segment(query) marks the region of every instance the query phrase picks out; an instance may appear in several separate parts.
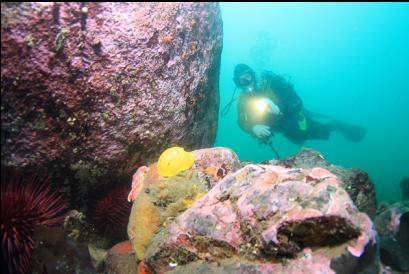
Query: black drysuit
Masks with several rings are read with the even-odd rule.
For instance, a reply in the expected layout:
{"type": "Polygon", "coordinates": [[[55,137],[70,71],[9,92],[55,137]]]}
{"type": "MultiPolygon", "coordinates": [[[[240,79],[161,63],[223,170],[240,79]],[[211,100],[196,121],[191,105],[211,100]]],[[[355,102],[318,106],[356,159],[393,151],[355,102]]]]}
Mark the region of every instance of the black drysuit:
{"type": "Polygon", "coordinates": [[[317,139],[328,140],[331,130],[327,125],[313,119],[303,111],[303,103],[295,91],[292,84],[288,82],[281,76],[271,73],[267,73],[263,78],[261,82],[260,88],[253,92],[249,93],[242,93],[238,99],[238,120],[240,127],[251,135],[255,136],[251,129],[254,125],[259,124],[267,125],[275,132],[280,132],[287,138],[294,143],[299,144],[303,144],[308,139],[317,139]],[[254,101],[259,98],[264,98],[272,100],[279,108],[282,114],[278,115],[274,115],[267,113],[261,116],[254,107],[254,101]],[[305,116],[307,128],[303,130],[299,128],[299,123],[305,116]]]}

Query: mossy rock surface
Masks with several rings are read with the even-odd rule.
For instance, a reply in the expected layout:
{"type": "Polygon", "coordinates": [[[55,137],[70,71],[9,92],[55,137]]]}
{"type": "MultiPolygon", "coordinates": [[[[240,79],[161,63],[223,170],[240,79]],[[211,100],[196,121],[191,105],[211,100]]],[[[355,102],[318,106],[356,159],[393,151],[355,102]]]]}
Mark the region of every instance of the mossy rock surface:
{"type": "Polygon", "coordinates": [[[200,179],[193,171],[186,171],[182,172],[176,176],[166,178],[158,175],[156,165],[152,165],[144,181],[144,185],[141,192],[134,202],[128,226],[128,233],[138,260],[143,260],[145,250],[153,237],[161,228],[165,227],[178,215],[187,209],[197,200],[207,193],[208,190],[207,183],[204,179],[200,179]]]}

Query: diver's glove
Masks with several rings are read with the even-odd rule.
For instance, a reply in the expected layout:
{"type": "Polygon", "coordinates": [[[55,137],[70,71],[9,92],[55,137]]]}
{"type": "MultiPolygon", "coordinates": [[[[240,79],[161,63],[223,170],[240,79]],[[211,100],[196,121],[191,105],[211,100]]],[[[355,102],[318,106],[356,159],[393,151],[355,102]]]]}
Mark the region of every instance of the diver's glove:
{"type": "Polygon", "coordinates": [[[280,108],[271,100],[267,98],[263,98],[263,101],[266,103],[267,107],[267,111],[272,114],[275,115],[281,114],[280,113],[280,108]]]}
{"type": "Polygon", "coordinates": [[[259,124],[252,126],[252,131],[257,138],[262,138],[267,137],[271,135],[270,128],[268,126],[260,124],[259,124]]]}

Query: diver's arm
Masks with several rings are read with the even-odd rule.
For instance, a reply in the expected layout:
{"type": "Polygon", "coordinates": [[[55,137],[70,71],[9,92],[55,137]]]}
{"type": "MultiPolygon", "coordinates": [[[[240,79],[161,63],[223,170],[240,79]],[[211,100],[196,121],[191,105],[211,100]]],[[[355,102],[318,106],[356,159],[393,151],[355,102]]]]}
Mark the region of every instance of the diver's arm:
{"type": "Polygon", "coordinates": [[[300,98],[296,93],[294,89],[291,89],[294,91],[292,95],[293,100],[291,100],[292,104],[290,105],[290,109],[295,113],[299,113],[303,108],[303,104],[301,99],[300,98]]]}
{"type": "Polygon", "coordinates": [[[279,107],[281,112],[285,115],[289,115],[298,113],[303,109],[303,104],[300,98],[297,94],[292,84],[283,77],[275,74],[272,77],[270,84],[271,89],[275,92],[278,97],[278,102],[274,103],[277,103],[279,107]]]}
{"type": "Polygon", "coordinates": [[[281,95],[282,96],[281,100],[282,104],[282,107],[280,107],[281,111],[286,115],[297,114],[303,109],[303,104],[300,98],[295,91],[292,85],[288,83],[287,85],[288,85],[285,90],[281,95]]]}

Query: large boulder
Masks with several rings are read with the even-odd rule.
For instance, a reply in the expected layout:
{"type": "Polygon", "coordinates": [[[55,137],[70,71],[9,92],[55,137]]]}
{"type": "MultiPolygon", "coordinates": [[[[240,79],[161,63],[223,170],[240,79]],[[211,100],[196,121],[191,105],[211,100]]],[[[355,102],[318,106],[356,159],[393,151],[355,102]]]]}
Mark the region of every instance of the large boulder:
{"type": "Polygon", "coordinates": [[[267,161],[266,163],[284,166],[290,168],[305,168],[322,167],[328,170],[337,176],[343,184],[342,187],[347,191],[354,203],[360,211],[364,212],[372,218],[375,217],[377,206],[375,187],[370,178],[367,172],[358,168],[354,168],[348,169],[341,166],[334,165],[326,160],[320,152],[305,148],[293,156],[277,161],[278,160],[267,161]]]}
{"type": "MultiPolygon", "coordinates": [[[[135,167],[157,158],[161,151],[173,144],[179,144],[190,150],[213,145],[217,128],[217,117],[219,105],[218,79],[222,44],[222,22],[218,3],[137,3],[107,2],[93,3],[33,2],[29,3],[1,3],[1,146],[2,166],[36,170],[43,168],[55,174],[63,174],[66,179],[71,172],[84,183],[100,185],[108,181],[121,181],[117,178],[128,178],[135,167]]],[[[76,189],[76,196],[81,195],[81,191],[89,191],[87,185],[76,189]]]]}
{"type": "Polygon", "coordinates": [[[230,173],[215,185],[209,192],[176,218],[171,224],[158,230],[144,253],[144,265],[157,273],[348,273],[378,273],[380,268],[377,251],[378,245],[372,221],[366,214],[359,211],[343,187],[343,183],[333,174],[325,169],[318,167],[310,169],[298,168],[289,168],[271,165],[253,165],[249,164],[234,173],[230,173]]]}
{"type": "Polygon", "coordinates": [[[405,201],[390,205],[382,206],[379,210],[378,214],[375,219],[376,229],[380,237],[380,256],[381,262],[395,270],[405,272],[405,273],[409,272],[409,201],[405,201]]]}

